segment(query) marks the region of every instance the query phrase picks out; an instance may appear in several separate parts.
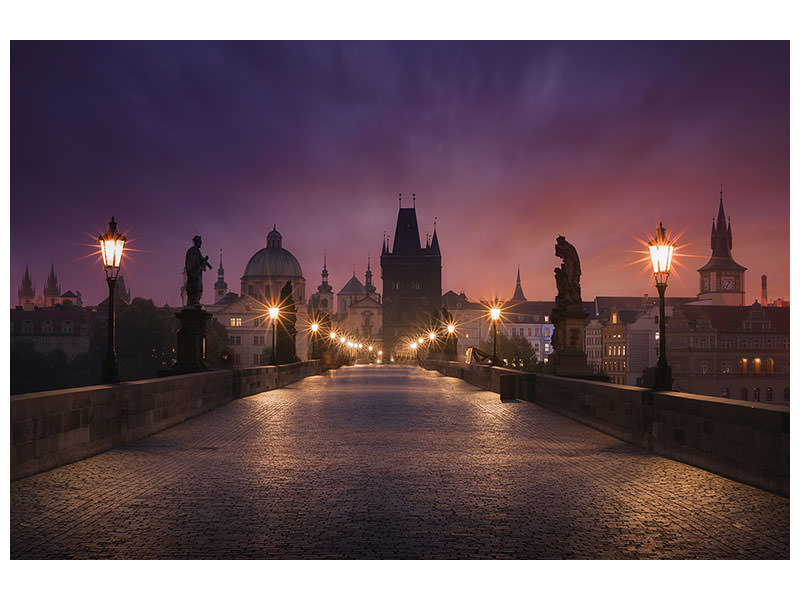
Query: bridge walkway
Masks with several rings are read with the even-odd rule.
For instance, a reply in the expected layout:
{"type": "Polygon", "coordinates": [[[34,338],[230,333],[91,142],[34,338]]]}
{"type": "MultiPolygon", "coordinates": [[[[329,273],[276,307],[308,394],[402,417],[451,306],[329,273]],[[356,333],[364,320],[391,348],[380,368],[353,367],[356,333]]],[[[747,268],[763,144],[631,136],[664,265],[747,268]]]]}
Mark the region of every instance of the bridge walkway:
{"type": "Polygon", "coordinates": [[[789,558],[789,500],[647,452],[527,402],[501,402],[498,396],[451,378],[410,366],[355,366],[306,379],[288,387],[240,399],[154,436],[82,461],[11,483],[11,558],[768,558],[789,558]]]}

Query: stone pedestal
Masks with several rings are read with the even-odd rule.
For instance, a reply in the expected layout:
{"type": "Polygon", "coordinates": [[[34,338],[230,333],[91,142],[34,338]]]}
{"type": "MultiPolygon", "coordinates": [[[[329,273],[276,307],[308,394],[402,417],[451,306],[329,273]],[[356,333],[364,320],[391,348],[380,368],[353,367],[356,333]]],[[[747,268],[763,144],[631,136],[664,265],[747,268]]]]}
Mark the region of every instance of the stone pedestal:
{"type": "Polygon", "coordinates": [[[550,372],[554,375],[572,377],[584,377],[592,375],[592,370],[588,365],[584,347],[585,333],[585,320],[587,316],[580,307],[574,307],[573,309],[565,312],[553,311],[551,319],[555,327],[553,342],[555,350],[549,357],[550,372]]]}
{"type": "Polygon", "coordinates": [[[206,312],[202,306],[186,307],[175,315],[181,323],[177,335],[177,360],[171,371],[165,374],[189,373],[209,370],[205,363],[205,343],[207,328],[207,323],[213,316],[206,312]]]}

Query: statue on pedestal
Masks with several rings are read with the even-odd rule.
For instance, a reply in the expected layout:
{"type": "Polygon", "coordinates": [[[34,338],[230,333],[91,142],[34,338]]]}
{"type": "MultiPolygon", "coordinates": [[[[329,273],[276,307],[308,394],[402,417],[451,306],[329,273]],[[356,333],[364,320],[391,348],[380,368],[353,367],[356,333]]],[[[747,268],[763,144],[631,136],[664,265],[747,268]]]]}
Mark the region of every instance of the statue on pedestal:
{"type": "Polygon", "coordinates": [[[584,327],[586,315],[583,310],[581,295],[580,280],[581,273],[580,262],[576,249],[562,235],[556,238],[555,255],[562,259],[562,264],[554,270],[557,289],[556,301],[551,317],[555,329],[552,340],[554,351],[550,358],[551,368],[556,375],[577,376],[588,376],[592,373],[588,367],[584,350],[584,327]]]}
{"type": "Polygon", "coordinates": [[[177,353],[176,362],[171,369],[159,371],[159,376],[164,376],[209,370],[205,363],[205,341],[207,330],[207,322],[213,317],[203,307],[200,303],[202,295],[202,276],[204,271],[211,268],[207,256],[203,256],[200,251],[202,240],[199,235],[193,238],[194,245],[187,251],[185,259],[185,270],[186,278],[185,289],[187,297],[187,305],[175,315],[180,323],[177,335],[177,353]]]}

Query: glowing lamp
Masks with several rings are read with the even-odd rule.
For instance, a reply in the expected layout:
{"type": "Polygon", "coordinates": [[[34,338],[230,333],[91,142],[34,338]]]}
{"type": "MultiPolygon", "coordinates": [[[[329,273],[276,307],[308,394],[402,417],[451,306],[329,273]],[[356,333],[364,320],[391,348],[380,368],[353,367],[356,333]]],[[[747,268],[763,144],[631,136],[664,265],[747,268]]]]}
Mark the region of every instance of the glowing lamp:
{"type": "Polygon", "coordinates": [[[373,351],[373,346],[369,345],[371,346],[368,346],[368,351],[371,351],[369,352],[373,351]]]}
{"type": "Polygon", "coordinates": [[[500,307],[496,306],[494,306],[490,308],[490,316],[493,321],[497,321],[500,317],[501,311],[500,307]]]}
{"type": "Polygon", "coordinates": [[[336,340],[337,336],[335,332],[331,332],[330,334],[330,338],[333,340],[336,340]]]}
{"type": "Polygon", "coordinates": [[[382,350],[379,350],[378,353],[379,356],[382,356],[383,353],[382,350]]]}
{"type": "Polygon", "coordinates": [[[410,344],[410,348],[413,350],[415,350],[417,347],[417,342],[414,342],[410,344]]]}
{"type": "Polygon", "coordinates": [[[99,240],[102,259],[107,279],[116,279],[119,271],[125,242],[126,238],[117,232],[117,224],[113,216],[112,216],[107,233],[99,235],[99,240]]]}
{"type": "Polygon", "coordinates": [[[280,312],[278,307],[273,306],[268,308],[268,312],[270,320],[271,318],[274,322],[274,320],[278,319],[279,315],[280,312]]]}
{"type": "Polygon", "coordinates": [[[424,343],[424,340],[421,336],[419,339],[418,337],[417,343],[421,345],[422,344],[424,343]]]}
{"type": "Polygon", "coordinates": [[[452,324],[448,324],[447,326],[447,330],[448,334],[453,334],[455,330],[455,326],[452,324]]]}
{"type": "Polygon", "coordinates": [[[434,332],[430,332],[428,335],[428,336],[431,341],[435,339],[436,338],[436,334],[434,332]]]}
{"type": "Polygon", "coordinates": [[[654,275],[657,284],[666,284],[670,269],[674,250],[674,246],[668,238],[662,224],[660,222],[657,232],[656,238],[648,243],[654,275]]]}
{"type": "Polygon", "coordinates": [[[319,328],[319,324],[315,322],[311,324],[311,331],[315,333],[318,332],[319,328]]]}

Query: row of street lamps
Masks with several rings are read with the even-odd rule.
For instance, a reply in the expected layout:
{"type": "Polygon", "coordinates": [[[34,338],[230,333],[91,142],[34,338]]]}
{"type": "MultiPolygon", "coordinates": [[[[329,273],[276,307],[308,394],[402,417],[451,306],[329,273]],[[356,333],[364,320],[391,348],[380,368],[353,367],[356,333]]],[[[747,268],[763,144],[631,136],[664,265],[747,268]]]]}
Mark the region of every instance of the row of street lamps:
{"type": "MultiPolygon", "coordinates": [[[[126,238],[117,231],[117,223],[112,215],[107,232],[99,236],[100,251],[109,291],[109,314],[106,358],[103,363],[101,381],[105,384],[119,384],[119,372],[115,336],[115,287],[120,269],[126,238]]],[[[648,245],[655,281],[659,296],[659,354],[655,374],[654,388],[659,389],[671,389],[671,372],[666,359],[665,310],[665,293],[675,248],[674,241],[668,237],[662,223],[659,223],[655,238],[650,240],[648,245]]],[[[493,328],[493,342],[492,365],[498,364],[497,349],[497,323],[501,317],[501,306],[496,302],[487,309],[493,328]]],[[[346,335],[332,330],[328,335],[332,342],[337,342],[355,352],[363,350],[364,342],[348,339],[346,335]]],[[[275,363],[276,345],[276,324],[281,312],[279,306],[268,306],[268,314],[272,324],[273,341],[272,362],[275,363]]],[[[421,335],[410,343],[411,350],[418,350],[426,340],[421,335]]],[[[320,334],[320,324],[313,321],[310,325],[310,335],[315,336],[320,334]]],[[[453,335],[457,326],[452,322],[445,325],[447,335],[453,335]]],[[[428,331],[427,335],[429,343],[435,341],[437,335],[435,331],[428,331]]],[[[373,352],[373,345],[368,345],[368,352],[373,352]]],[[[379,362],[383,353],[378,350],[379,362]]]]}

